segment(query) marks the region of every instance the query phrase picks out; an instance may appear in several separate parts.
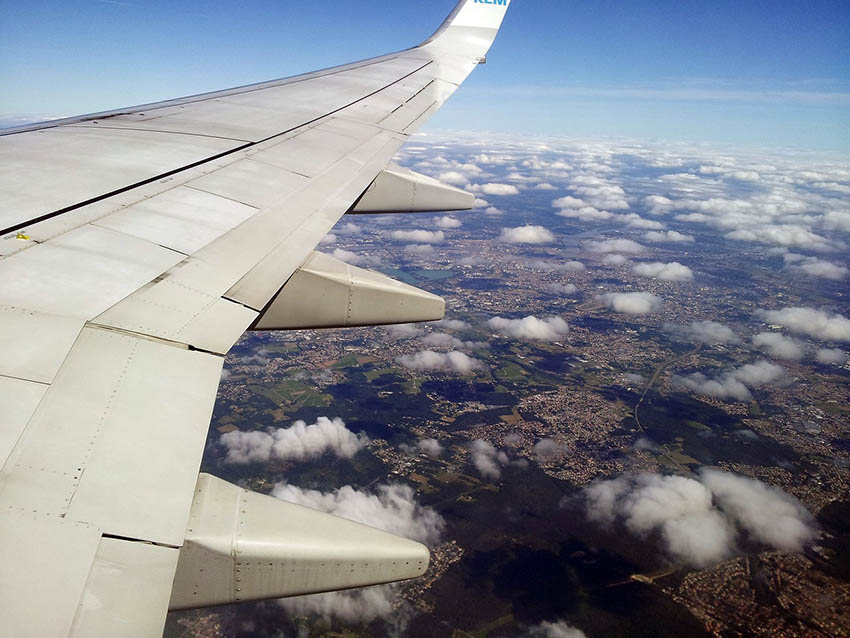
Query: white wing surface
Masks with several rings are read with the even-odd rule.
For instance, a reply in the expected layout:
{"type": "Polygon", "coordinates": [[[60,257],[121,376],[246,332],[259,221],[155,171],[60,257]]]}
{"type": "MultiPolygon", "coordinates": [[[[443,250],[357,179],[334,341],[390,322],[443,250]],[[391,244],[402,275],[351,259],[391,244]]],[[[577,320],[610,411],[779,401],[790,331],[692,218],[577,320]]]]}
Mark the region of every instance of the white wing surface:
{"type": "Polygon", "coordinates": [[[424,572],[429,555],[422,545],[242,490],[198,472],[225,354],[246,329],[358,325],[438,318],[444,309],[440,298],[313,253],[321,238],[359,202],[365,211],[469,208],[469,195],[387,164],[405,142],[433,114],[486,55],[510,0],[462,0],[432,39],[410,50],[284,80],[6,131],[0,134],[0,425],[0,602],[3,636],[160,636],[167,610],[344,588],[413,577],[424,572]],[[314,291],[316,313],[298,307],[299,289],[314,291]]]}

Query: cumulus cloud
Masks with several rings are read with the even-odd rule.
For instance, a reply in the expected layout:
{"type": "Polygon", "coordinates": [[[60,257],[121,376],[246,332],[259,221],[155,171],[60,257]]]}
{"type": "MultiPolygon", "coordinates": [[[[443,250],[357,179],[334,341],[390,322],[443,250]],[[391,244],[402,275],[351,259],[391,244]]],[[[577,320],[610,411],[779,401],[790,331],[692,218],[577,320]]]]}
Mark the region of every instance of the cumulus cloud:
{"type": "Polygon", "coordinates": [[[469,177],[458,171],[446,171],[439,173],[437,179],[442,182],[458,186],[464,186],[470,183],[469,177]]]}
{"type": "Polygon", "coordinates": [[[450,319],[446,318],[439,321],[434,324],[441,327],[452,330],[465,330],[470,328],[470,324],[464,321],[456,319],[450,319]]]}
{"type": "Polygon", "coordinates": [[[557,190],[557,187],[549,183],[545,182],[538,184],[534,187],[536,189],[534,190],[552,191],[557,190]]]}
{"type": "Polygon", "coordinates": [[[755,540],[776,549],[790,552],[801,551],[806,543],[813,541],[818,536],[814,521],[809,513],[797,499],[777,488],[752,479],[716,470],[705,469],[700,473],[702,481],[713,494],[717,506],[755,540]]]}
{"type": "Polygon", "coordinates": [[[629,209],[624,190],[621,187],[604,178],[594,175],[576,175],[568,186],[578,195],[592,206],[600,209],[613,210],[629,209]]]}
{"type": "Polygon", "coordinates": [[[529,316],[521,319],[510,319],[499,317],[493,317],[488,322],[488,326],[496,333],[516,338],[549,341],[557,341],[569,332],[568,324],[562,318],[555,316],[540,319],[534,316],[529,316]]]}
{"type": "Polygon", "coordinates": [[[445,229],[454,229],[462,227],[462,222],[454,217],[446,216],[441,216],[433,218],[433,222],[438,228],[445,229]]]}
{"type": "Polygon", "coordinates": [[[541,226],[529,225],[515,228],[503,228],[501,233],[500,240],[509,243],[534,244],[551,243],[555,238],[552,232],[541,226]]]}
{"type": "Polygon", "coordinates": [[[748,364],[739,368],[728,371],[716,377],[710,378],[701,373],[694,373],[683,376],[674,376],[673,382],[675,386],[708,396],[725,400],[732,399],[739,401],[748,401],[752,399],[751,388],[757,388],[772,384],[784,377],[784,368],[763,360],[753,364],[748,364]]]}
{"type": "Polygon", "coordinates": [[[568,208],[561,209],[557,214],[562,217],[579,219],[583,221],[604,221],[613,218],[615,215],[607,211],[588,206],[586,207],[576,209],[568,208]]]}
{"type": "Polygon", "coordinates": [[[481,192],[481,193],[492,196],[507,196],[518,195],[520,192],[516,186],[507,184],[497,183],[489,183],[481,185],[476,184],[468,186],[467,189],[475,193],[481,192]]]}
{"type": "Polygon", "coordinates": [[[333,233],[329,233],[320,240],[320,244],[325,245],[335,243],[337,240],[337,236],[333,233]]]}
{"type": "Polygon", "coordinates": [[[443,453],[443,447],[437,439],[430,438],[419,439],[418,446],[419,450],[424,453],[433,458],[437,458],[443,453]]]}
{"type": "Polygon", "coordinates": [[[587,204],[584,200],[570,196],[566,196],[555,200],[552,203],[553,207],[561,209],[557,215],[570,218],[575,218],[587,221],[596,221],[607,220],[616,216],[607,211],[601,210],[587,204]]]}
{"type": "Polygon", "coordinates": [[[634,213],[629,213],[631,214],[620,216],[619,221],[625,222],[627,226],[634,228],[649,230],[660,230],[664,228],[664,224],[658,221],[645,219],[634,213]]]}
{"type": "Polygon", "coordinates": [[[848,362],[848,354],[841,349],[829,349],[825,348],[823,349],[819,349],[816,353],[816,359],[819,363],[827,365],[836,365],[841,366],[848,362]]]}
{"type": "Polygon", "coordinates": [[[692,270],[678,262],[665,263],[660,262],[638,263],[631,269],[635,274],[648,277],[653,277],[665,281],[670,281],[679,282],[692,280],[694,276],[692,270]]]}
{"type": "Polygon", "coordinates": [[[542,260],[533,260],[528,262],[527,261],[527,266],[536,270],[563,272],[582,272],[586,270],[586,268],[584,264],[578,261],[572,261],[558,262],[542,260]]]}
{"type": "Polygon", "coordinates": [[[502,466],[508,463],[508,456],[503,452],[498,450],[490,443],[482,439],[475,439],[470,445],[471,461],[484,478],[491,480],[501,478],[502,466]]]}
{"type": "Polygon", "coordinates": [[[272,459],[279,460],[302,460],[316,458],[330,451],[341,458],[351,458],[369,441],[367,436],[349,431],[342,419],[319,417],[316,423],[309,425],[302,421],[296,421],[291,427],[248,432],[238,431],[227,432],[220,437],[220,442],[226,451],[225,462],[239,464],[266,462],[272,459]]]}
{"type": "Polygon", "coordinates": [[[617,254],[608,254],[603,258],[602,263],[603,265],[616,266],[620,266],[625,265],[631,263],[630,259],[623,255],[617,254]]]}
{"type": "Polygon", "coordinates": [[[406,255],[416,257],[433,257],[437,252],[433,246],[429,244],[410,244],[404,247],[404,251],[406,255]]]}
{"type": "Polygon", "coordinates": [[[422,244],[439,243],[445,241],[445,233],[442,231],[430,231],[418,229],[419,230],[397,230],[392,232],[391,237],[396,240],[414,242],[422,244]]]}
{"type": "Polygon", "coordinates": [[[631,292],[627,293],[608,293],[597,297],[597,299],[616,312],[628,314],[645,314],[654,312],[662,307],[663,301],[660,297],[647,292],[631,292]]]}
{"type": "Polygon", "coordinates": [[[533,446],[532,451],[535,457],[539,463],[547,463],[551,462],[559,457],[563,454],[563,449],[553,440],[549,438],[544,438],[539,441],[533,446]]]}
{"type": "Polygon", "coordinates": [[[616,253],[637,254],[645,252],[646,248],[638,243],[628,239],[610,239],[606,240],[594,241],[588,243],[587,248],[588,252],[601,253],[616,253]]]}
{"type": "Polygon", "coordinates": [[[488,215],[494,215],[492,216],[501,215],[505,212],[503,210],[493,206],[490,206],[485,209],[484,213],[488,215]]]}
{"type": "Polygon", "coordinates": [[[752,340],[754,345],[766,351],[771,357],[788,360],[798,361],[804,357],[804,350],[801,344],[793,339],[778,333],[768,332],[763,332],[753,336],[752,340]]]}
{"type": "Polygon", "coordinates": [[[395,360],[401,365],[409,369],[422,372],[435,371],[453,372],[465,375],[470,374],[483,367],[481,362],[459,351],[453,351],[446,353],[440,353],[429,350],[424,350],[411,355],[400,356],[395,360]]]}
{"type": "Polygon", "coordinates": [[[842,315],[819,310],[809,307],[787,307],[779,310],[770,311],[758,310],[755,315],[769,323],[779,325],[796,334],[801,334],[825,341],[846,342],[850,343],[850,320],[842,315]]]}
{"type": "Polygon", "coordinates": [[[788,268],[795,272],[815,277],[818,277],[837,281],[846,278],[850,273],[850,269],[844,266],[828,261],[813,257],[806,257],[791,254],[785,256],[786,262],[791,262],[788,268]],[[799,259],[792,259],[795,257],[799,257],[799,259]]]}
{"type": "Polygon", "coordinates": [[[713,321],[697,321],[685,326],[667,323],[663,326],[664,331],[689,341],[709,345],[735,343],[739,343],[740,339],[736,333],[730,328],[720,323],[713,321]]]}
{"type": "Polygon", "coordinates": [[[571,626],[566,621],[560,620],[552,622],[545,621],[532,627],[528,628],[525,634],[526,638],[586,638],[586,634],[580,630],[571,626]]]}
{"type": "Polygon", "coordinates": [[[650,231],[644,234],[644,240],[655,243],[691,243],[695,241],[695,238],[691,235],[683,234],[673,230],[669,231],[650,231]]]}
{"type": "Polygon", "coordinates": [[[374,492],[346,486],[331,492],[306,489],[286,483],[279,483],[273,488],[272,495],[279,499],[298,504],[345,518],[430,545],[438,543],[446,522],[433,508],[420,506],[412,487],[399,484],[379,485],[374,492]]]}
{"type": "Polygon", "coordinates": [[[584,490],[587,516],[592,521],[605,526],[621,528],[639,538],[659,537],[667,553],[673,560],[701,567],[713,564],[728,558],[738,549],[738,539],[754,542],[784,551],[799,551],[818,536],[811,516],[795,498],[776,488],[748,478],[707,468],[696,478],[645,474],[595,482],[584,490]]]}
{"type": "Polygon", "coordinates": [[[378,266],[381,262],[380,258],[376,256],[360,255],[344,249],[338,248],[333,251],[332,256],[337,259],[355,266],[378,266]]]}
{"type": "Polygon", "coordinates": [[[389,326],[388,329],[389,333],[394,337],[398,339],[408,339],[417,337],[422,334],[423,330],[419,325],[412,323],[407,323],[405,324],[400,324],[389,326]]]}
{"type": "Polygon", "coordinates": [[[568,295],[572,295],[576,293],[579,289],[573,284],[551,283],[546,286],[547,291],[557,294],[568,295]]]}
{"type": "Polygon", "coordinates": [[[421,341],[426,345],[432,347],[437,347],[459,349],[465,348],[470,349],[485,348],[489,345],[485,342],[480,342],[464,341],[447,333],[433,332],[422,338],[421,341]]]}
{"type": "Polygon", "coordinates": [[[830,251],[834,249],[833,244],[824,237],[815,233],[809,229],[799,225],[789,224],[778,224],[774,225],[766,224],[761,226],[743,228],[727,233],[725,237],[733,240],[758,242],[785,247],[795,247],[819,251],[830,251]]]}

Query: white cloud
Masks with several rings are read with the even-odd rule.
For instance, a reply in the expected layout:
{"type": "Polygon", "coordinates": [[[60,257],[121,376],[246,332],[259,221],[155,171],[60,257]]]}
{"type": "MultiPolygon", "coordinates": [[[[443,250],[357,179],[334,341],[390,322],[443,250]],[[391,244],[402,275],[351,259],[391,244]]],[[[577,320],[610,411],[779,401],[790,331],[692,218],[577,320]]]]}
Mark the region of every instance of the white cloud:
{"type": "Polygon", "coordinates": [[[328,233],[327,235],[320,240],[320,244],[325,245],[334,243],[338,240],[336,235],[332,233],[328,233]]]}
{"type": "Polygon", "coordinates": [[[562,217],[579,219],[583,221],[601,221],[608,220],[616,216],[608,211],[601,210],[590,206],[576,209],[572,208],[565,208],[560,210],[557,214],[562,217]]]}
{"type": "Polygon", "coordinates": [[[660,230],[664,228],[664,224],[658,221],[645,219],[634,213],[631,213],[627,215],[620,216],[619,221],[625,222],[627,226],[634,228],[650,230],[660,230]]]}
{"type": "Polygon", "coordinates": [[[462,222],[454,217],[445,216],[434,217],[433,222],[438,228],[445,229],[454,229],[462,227],[462,222]]]}
{"type": "Polygon", "coordinates": [[[576,293],[579,289],[573,284],[551,283],[546,286],[547,291],[557,294],[568,295],[572,295],[576,293]]]}
{"type": "Polygon", "coordinates": [[[631,263],[630,259],[623,255],[617,254],[608,254],[602,259],[602,265],[619,266],[625,265],[631,263]]]}
{"type": "Polygon", "coordinates": [[[696,321],[686,326],[682,326],[668,323],[664,325],[664,331],[688,340],[709,345],[719,344],[739,343],[740,339],[732,329],[720,323],[712,321],[696,321]]]}
{"type": "Polygon", "coordinates": [[[557,190],[557,187],[549,183],[544,182],[539,184],[538,183],[535,187],[534,186],[535,190],[551,191],[557,190]]]}
{"type": "Polygon", "coordinates": [[[527,261],[527,266],[536,270],[563,272],[583,272],[587,269],[582,262],[576,261],[557,262],[542,260],[533,260],[528,262],[527,261]]]}
{"type": "Polygon", "coordinates": [[[381,262],[380,258],[376,256],[363,255],[359,255],[355,253],[341,248],[338,248],[333,251],[332,256],[337,259],[355,266],[378,266],[381,262]]]}
{"type": "Polygon", "coordinates": [[[609,239],[607,240],[593,241],[588,243],[587,250],[596,253],[617,253],[638,254],[644,252],[647,248],[638,243],[628,239],[609,239]]]}
{"type": "Polygon", "coordinates": [[[768,332],[762,332],[752,337],[753,344],[757,347],[764,349],[771,357],[788,360],[798,361],[804,357],[804,350],[801,344],[793,339],[778,333],[768,332]]]}
{"type": "Polygon", "coordinates": [[[470,183],[469,177],[458,171],[446,171],[439,174],[437,178],[439,181],[458,186],[464,186],[470,183]]]}
{"type": "Polygon", "coordinates": [[[748,401],[753,398],[749,388],[756,388],[772,384],[784,377],[784,368],[763,360],[753,364],[748,364],[739,368],[728,371],[716,377],[710,378],[701,373],[694,373],[683,376],[673,376],[674,385],[704,395],[721,399],[734,399],[738,401],[748,401]]]}
{"type": "Polygon", "coordinates": [[[404,251],[406,255],[418,257],[433,257],[437,252],[433,246],[429,244],[410,244],[404,247],[404,251]]]}
{"type": "Polygon", "coordinates": [[[400,324],[389,326],[388,330],[393,337],[400,339],[408,339],[417,337],[422,334],[423,330],[419,325],[412,323],[408,323],[404,324],[400,324]]]}
{"type": "Polygon", "coordinates": [[[752,479],[717,470],[705,469],[701,471],[701,480],[713,494],[717,506],[755,540],[776,549],[789,552],[800,552],[805,545],[816,538],[817,534],[812,517],[798,500],[777,488],[752,479]]]}
{"type": "Polygon", "coordinates": [[[409,369],[422,372],[429,371],[438,371],[453,372],[465,375],[482,368],[481,362],[461,352],[453,351],[446,353],[440,353],[429,350],[424,350],[411,355],[400,356],[396,360],[399,364],[409,369]]]}
{"type": "Polygon", "coordinates": [[[308,425],[303,421],[296,421],[291,427],[248,432],[238,431],[227,432],[220,437],[220,442],[227,452],[225,459],[226,463],[243,464],[262,462],[267,462],[273,458],[277,460],[302,460],[316,458],[329,451],[342,458],[352,458],[368,441],[368,437],[351,432],[339,417],[332,420],[325,417],[319,417],[316,423],[308,425]]]}
{"type": "Polygon", "coordinates": [[[413,230],[397,230],[392,232],[391,237],[395,240],[422,243],[442,243],[445,239],[445,233],[441,231],[413,230]]]}
{"type": "Polygon", "coordinates": [[[830,349],[824,348],[818,350],[816,353],[816,359],[819,363],[827,365],[836,365],[841,366],[848,362],[848,354],[840,349],[830,349]]]}
{"type": "Polygon", "coordinates": [[[845,278],[850,274],[850,270],[846,267],[836,263],[812,257],[806,257],[798,256],[802,258],[789,265],[789,269],[796,272],[811,276],[824,278],[834,280],[840,280],[845,278]]]}
{"type": "Polygon", "coordinates": [[[464,321],[456,319],[443,319],[433,324],[441,327],[452,330],[465,330],[470,328],[470,324],[464,321]]]}
{"type": "Polygon", "coordinates": [[[632,292],[628,293],[609,293],[596,297],[609,308],[617,312],[629,314],[645,314],[653,312],[659,309],[663,303],[662,299],[648,292],[632,292]]]}
{"type": "Polygon", "coordinates": [[[437,458],[443,453],[443,447],[437,439],[430,438],[419,439],[418,446],[419,450],[433,458],[437,458]]]}
{"type": "Polygon", "coordinates": [[[549,438],[544,438],[539,441],[533,446],[532,451],[539,463],[548,463],[560,457],[563,453],[563,449],[553,440],[549,438]]]}
{"type": "Polygon", "coordinates": [[[638,538],[647,539],[656,535],[661,539],[665,550],[674,560],[703,567],[725,560],[738,550],[738,537],[784,551],[799,551],[818,536],[812,517],[795,498],[776,488],[755,480],[715,470],[703,470],[698,478],[652,474],[598,481],[584,489],[587,515],[591,521],[607,526],[620,526],[638,538]]]}
{"type": "Polygon", "coordinates": [[[644,240],[655,243],[691,243],[695,241],[695,238],[691,235],[683,234],[673,230],[669,231],[650,231],[644,234],[644,240]]]}
{"type": "Polygon", "coordinates": [[[499,317],[493,317],[488,322],[488,326],[497,333],[517,338],[550,341],[557,341],[569,332],[568,324],[562,318],[555,316],[539,319],[533,315],[520,319],[510,319],[499,317]]]}
{"type": "Polygon", "coordinates": [[[374,492],[346,486],[332,492],[323,492],[302,488],[285,483],[279,483],[273,488],[272,495],[282,500],[295,503],[374,527],[396,535],[433,545],[439,542],[445,523],[439,513],[429,507],[423,507],[417,502],[413,488],[401,484],[379,485],[374,492]]]}
{"type": "Polygon", "coordinates": [[[632,269],[635,274],[648,277],[653,277],[665,281],[689,281],[693,279],[693,271],[689,268],[677,262],[666,263],[658,262],[636,264],[632,269]]]}
{"type": "Polygon", "coordinates": [[[475,193],[480,192],[492,196],[507,196],[518,195],[520,192],[516,186],[507,184],[497,183],[488,183],[481,185],[476,184],[467,187],[470,191],[475,193]]]}
{"type": "Polygon", "coordinates": [[[825,341],[850,342],[850,320],[842,315],[818,310],[808,307],[787,307],[780,310],[770,311],[761,310],[756,312],[757,316],[769,323],[779,325],[796,334],[802,334],[825,341]]]}
{"type": "Polygon", "coordinates": [[[725,237],[733,240],[758,242],[786,247],[797,247],[820,251],[832,251],[834,247],[831,242],[824,237],[815,233],[809,229],[798,225],[784,224],[774,225],[767,224],[757,227],[743,228],[727,233],[725,237]]]}
{"type": "Polygon", "coordinates": [[[485,214],[493,216],[501,215],[505,212],[503,210],[493,206],[491,206],[486,208],[484,212],[485,214]]]}
{"type": "Polygon", "coordinates": [[[467,349],[485,348],[489,345],[485,342],[480,342],[464,341],[446,333],[432,332],[420,340],[429,347],[436,347],[458,349],[466,348],[467,349]]]}
{"type": "Polygon", "coordinates": [[[555,237],[550,231],[541,226],[528,225],[523,227],[511,228],[503,228],[500,238],[501,241],[509,243],[536,244],[548,243],[554,241],[555,237]]]}
{"type": "Polygon", "coordinates": [[[503,452],[499,451],[490,443],[482,439],[476,439],[470,443],[471,460],[483,477],[489,480],[494,480],[500,478],[502,470],[500,467],[508,462],[507,455],[503,452]]]}
{"type": "Polygon", "coordinates": [[[564,620],[551,622],[545,621],[526,630],[525,638],[586,638],[586,634],[580,630],[571,626],[564,620]]]}

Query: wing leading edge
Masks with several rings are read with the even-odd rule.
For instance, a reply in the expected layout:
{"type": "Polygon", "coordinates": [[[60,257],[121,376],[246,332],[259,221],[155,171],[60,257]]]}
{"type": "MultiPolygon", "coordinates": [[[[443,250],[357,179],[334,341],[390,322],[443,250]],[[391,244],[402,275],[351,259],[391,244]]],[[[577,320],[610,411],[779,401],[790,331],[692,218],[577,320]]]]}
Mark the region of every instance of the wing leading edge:
{"type": "Polygon", "coordinates": [[[299,297],[286,290],[312,276],[364,300],[362,310],[313,325],[380,324],[373,304],[386,305],[386,320],[429,319],[442,311],[438,299],[313,254],[322,236],[369,191],[369,210],[385,210],[391,197],[411,200],[410,210],[463,204],[463,196],[428,182],[421,198],[385,185],[419,180],[395,168],[376,181],[405,140],[423,125],[486,55],[508,6],[508,0],[462,0],[431,40],[405,51],[290,79],[4,132],[0,137],[0,250],[0,398],[7,407],[0,430],[0,558],[4,565],[0,586],[5,632],[17,636],[160,636],[166,609],[331,590],[412,577],[425,571],[428,553],[421,545],[246,492],[198,472],[224,356],[249,326],[300,327],[312,321],[291,307],[299,297]],[[311,529],[321,529],[320,542],[312,544],[311,529]]]}

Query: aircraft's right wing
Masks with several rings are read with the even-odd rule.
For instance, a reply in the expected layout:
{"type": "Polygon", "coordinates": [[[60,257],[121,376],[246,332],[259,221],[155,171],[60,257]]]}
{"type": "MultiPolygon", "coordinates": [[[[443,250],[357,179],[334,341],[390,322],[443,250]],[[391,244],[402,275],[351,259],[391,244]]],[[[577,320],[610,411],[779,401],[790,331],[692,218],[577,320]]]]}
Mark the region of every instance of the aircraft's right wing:
{"type": "Polygon", "coordinates": [[[224,357],[244,330],[365,325],[440,318],[444,303],[437,297],[313,252],[320,240],[345,213],[470,208],[471,195],[387,164],[412,133],[419,129],[486,55],[510,0],[462,0],[433,38],[410,50],[290,79],[6,131],[0,134],[0,436],[0,599],[2,636],[159,636],[166,610],[353,587],[417,576],[427,567],[428,550],[419,544],[240,489],[198,471],[224,357]]]}

